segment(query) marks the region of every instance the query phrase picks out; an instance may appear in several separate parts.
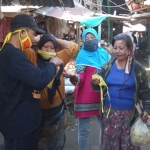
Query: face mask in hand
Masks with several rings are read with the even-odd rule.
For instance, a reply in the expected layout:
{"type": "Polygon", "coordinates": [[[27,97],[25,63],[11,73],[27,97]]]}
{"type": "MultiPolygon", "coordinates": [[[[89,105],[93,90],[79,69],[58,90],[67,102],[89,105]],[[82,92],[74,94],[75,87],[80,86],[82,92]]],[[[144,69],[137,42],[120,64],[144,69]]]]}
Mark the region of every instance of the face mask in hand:
{"type": "Polygon", "coordinates": [[[92,39],[94,40],[89,40],[84,42],[84,49],[90,52],[95,51],[97,50],[98,46],[98,40],[96,39],[92,39]]]}

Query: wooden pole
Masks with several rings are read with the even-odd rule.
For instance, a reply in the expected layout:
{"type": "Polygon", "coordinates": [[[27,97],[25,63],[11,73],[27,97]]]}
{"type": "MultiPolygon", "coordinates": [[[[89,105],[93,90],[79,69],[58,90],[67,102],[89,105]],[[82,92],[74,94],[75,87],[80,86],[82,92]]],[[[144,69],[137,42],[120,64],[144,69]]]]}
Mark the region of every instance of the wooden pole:
{"type": "MultiPolygon", "coordinates": [[[[111,31],[110,19],[108,17],[108,24],[107,22],[108,26],[108,43],[112,42],[111,41],[111,33],[110,29],[111,31]]],[[[107,0],[107,4],[108,8],[107,11],[108,9],[108,14],[110,14],[110,2],[111,1],[107,0]]]]}
{"type": "Polygon", "coordinates": [[[77,43],[80,50],[80,24],[78,23],[76,23],[77,35],[77,43]]]}
{"type": "Polygon", "coordinates": [[[148,52],[150,52],[150,41],[149,43],[150,35],[150,22],[147,26],[148,37],[146,38],[148,39],[147,42],[148,40],[147,44],[148,42],[147,49],[148,47],[148,52]]]}
{"type": "Polygon", "coordinates": [[[150,23],[148,24],[147,25],[147,45],[148,55],[147,53],[148,57],[148,63],[150,69],[150,41],[149,43],[150,35],[150,23]]]}
{"type": "MultiPolygon", "coordinates": [[[[101,42],[101,29],[101,24],[99,24],[98,29],[99,40],[100,40],[99,42],[101,42]]],[[[100,9],[102,15],[102,8],[103,0],[100,0],[100,9]]]]}

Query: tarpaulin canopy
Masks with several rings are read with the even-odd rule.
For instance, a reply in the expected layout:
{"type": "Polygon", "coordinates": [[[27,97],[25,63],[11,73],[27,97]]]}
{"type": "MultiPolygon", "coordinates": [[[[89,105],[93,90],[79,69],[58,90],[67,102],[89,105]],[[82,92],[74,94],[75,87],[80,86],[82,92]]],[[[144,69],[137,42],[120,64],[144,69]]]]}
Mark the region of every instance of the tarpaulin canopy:
{"type": "Polygon", "coordinates": [[[74,7],[74,1],[72,0],[2,0],[2,5],[5,6],[19,5],[28,6],[30,5],[35,6],[41,6],[45,7],[46,6],[51,7],[51,6],[55,7],[57,6],[62,7],[60,6],[67,7],[72,7],[70,8],[74,7]]]}
{"type": "Polygon", "coordinates": [[[108,15],[104,14],[102,14],[96,17],[86,17],[85,19],[85,17],[79,20],[80,24],[83,25],[87,26],[94,27],[100,24],[101,24],[102,21],[106,19],[109,19],[113,21],[131,21],[131,18],[129,17],[120,16],[107,14],[108,15]]]}
{"type": "Polygon", "coordinates": [[[124,32],[129,31],[142,31],[140,32],[145,31],[146,31],[146,27],[144,25],[140,24],[133,25],[128,22],[124,22],[125,25],[128,25],[128,27],[125,27],[123,28],[124,32]]]}
{"type": "Polygon", "coordinates": [[[82,17],[88,17],[92,15],[94,13],[80,4],[74,1],[75,7],[73,8],[65,7],[67,8],[61,7],[46,7],[40,8],[34,12],[40,14],[42,14],[43,15],[52,17],[65,20],[77,21],[82,20],[82,17]]]}
{"type": "Polygon", "coordinates": [[[95,17],[91,17],[84,19],[81,21],[80,22],[81,25],[93,27],[98,26],[102,21],[108,17],[107,15],[101,15],[103,16],[95,17]]]}

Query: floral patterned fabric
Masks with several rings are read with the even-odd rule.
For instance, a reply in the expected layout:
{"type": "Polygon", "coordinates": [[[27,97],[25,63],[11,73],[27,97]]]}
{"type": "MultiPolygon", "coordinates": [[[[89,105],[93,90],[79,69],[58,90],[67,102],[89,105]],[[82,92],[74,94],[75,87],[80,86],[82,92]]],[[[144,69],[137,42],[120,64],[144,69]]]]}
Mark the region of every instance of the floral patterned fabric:
{"type": "Polygon", "coordinates": [[[132,110],[120,110],[111,108],[111,110],[108,118],[106,118],[107,113],[109,109],[110,108],[105,106],[104,108],[103,121],[103,127],[102,132],[103,132],[102,136],[102,141],[101,150],[140,150],[140,147],[136,146],[135,146],[131,143],[130,134],[130,119],[132,112],[132,110]]]}

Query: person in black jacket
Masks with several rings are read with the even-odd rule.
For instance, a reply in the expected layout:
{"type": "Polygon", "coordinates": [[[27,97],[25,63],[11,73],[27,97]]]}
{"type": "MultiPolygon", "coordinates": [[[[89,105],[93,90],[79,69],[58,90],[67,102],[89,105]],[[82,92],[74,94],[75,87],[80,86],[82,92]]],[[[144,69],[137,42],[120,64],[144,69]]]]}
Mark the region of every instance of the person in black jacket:
{"type": "MultiPolygon", "coordinates": [[[[104,98],[104,107],[102,101],[100,104],[101,112],[100,114],[102,118],[102,139],[101,150],[126,150],[124,149],[140,150],[140,147],[133,145],[131,140],[130,133],[131,126],[135,120],[138,116],[137,110],[136,110],[135,106],[138,102],[142,102],[142,110],[141,119],[146,122],[149,118],[150,110],[150,89],[148,85],[148,75],[144,67],[138,62],[134,58],[131,54],[133,49],[133,43],[129,35],[120,33],[113,38],[112,43],[114,49],[114,53],[116,58],[114,58],[109,61],[103,66],[101,71],[99,74],[104,80],[108,87],[108,91],[103,88],[106,95],[104,98]]],[[[97,78],[92,78],[92,86],[95,91],[101,90],[100,89],[99,83],[103,81],[96,77],[97,78]]]]}
{"type": "Polygon", "coordinates": [[[27,58],[24,53],[26,49],[31,47],[32,41],[37,33],[44,33],[44,31],[38,28],[36,23],[33,17],[25,14],[21,14],[14,17],[11,22],[11,27],[12,31],[7,35],[3,45],[0,51],[0,130],[4,137],[4,150],[37,150],[38,140],[37,131],[39,126],[41,122],[41,111],[39,97],[40,99],[38,92],[34,92],[38,90],[44,89],[47,84],[52,80],[56,73],[56,66],[62,64],[62,62],[58,57],[53,57],[42,70],[34,66],[27,58]]]}
{"type": "Polygon", "coordinates": [[[135,35],[135,32],[133,30],[132,35],[133,39],[133,43],[135,43],[137,47],[137,40],[137,39],[135,35]]]}

